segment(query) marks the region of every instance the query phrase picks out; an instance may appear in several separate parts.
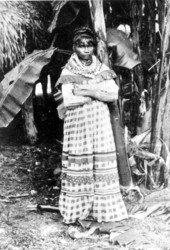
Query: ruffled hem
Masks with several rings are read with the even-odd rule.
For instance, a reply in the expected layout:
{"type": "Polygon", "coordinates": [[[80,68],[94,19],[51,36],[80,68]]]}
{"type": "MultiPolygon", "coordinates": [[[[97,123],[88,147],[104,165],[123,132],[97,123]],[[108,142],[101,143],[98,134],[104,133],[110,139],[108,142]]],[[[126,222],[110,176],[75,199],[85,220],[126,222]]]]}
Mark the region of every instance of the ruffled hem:
{"type": "Polygon", "coordinates": [[[123,201],[120,193],[111,195],[100,196],[100,195],[85,196],[81,196],[75,197],[67,195],[65,192],[61,192],[59,202],[59,206],[60,212],[63,218],[63,222],[67,224],[73,223],[77,221],[77,219],[81,219],[81,220],[85,219],[89,216],[93,218],[93,220],[99,222],[99,223],[104,222],[114,222],[129,218],[123,201]]]}

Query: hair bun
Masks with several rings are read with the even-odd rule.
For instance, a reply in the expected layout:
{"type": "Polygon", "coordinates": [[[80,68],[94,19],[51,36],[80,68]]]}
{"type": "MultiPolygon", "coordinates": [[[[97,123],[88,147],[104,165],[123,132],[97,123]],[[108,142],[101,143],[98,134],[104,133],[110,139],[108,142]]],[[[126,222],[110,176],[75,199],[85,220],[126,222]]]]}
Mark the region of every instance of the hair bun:
{"type": "Polygon", "coordinates": [[[84,27],[79,27],[75,28],[74,33],[73,31],[73,36],[81,35],[82,34],[86,34],[92,36],[94,39],[96,36],[92,29],[86,26],[82,26],[84,27]]]}

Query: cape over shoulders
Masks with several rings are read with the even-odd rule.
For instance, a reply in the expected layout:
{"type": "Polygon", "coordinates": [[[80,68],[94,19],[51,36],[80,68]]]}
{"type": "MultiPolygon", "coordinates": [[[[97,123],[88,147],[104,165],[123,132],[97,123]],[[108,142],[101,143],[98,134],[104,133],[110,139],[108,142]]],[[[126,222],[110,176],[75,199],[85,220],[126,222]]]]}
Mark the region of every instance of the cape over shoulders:
{"type": "MultiPolygon", "coordinates": [[[[92,79],[81,75],[76,74],[70,71],[69,69],[65,68],[62,71],[60,76],[56,84],[56,87],[61,85],[64,84],[71,83],[82,84],[82,81],[85,80],[92,79]]],[[[94,76],[97,77],[101,77],[102,80],[108,80],[115,79],[117,76],[114,71],[104,64],[102,64],[100,70],[97,75],[94,76]]]]}

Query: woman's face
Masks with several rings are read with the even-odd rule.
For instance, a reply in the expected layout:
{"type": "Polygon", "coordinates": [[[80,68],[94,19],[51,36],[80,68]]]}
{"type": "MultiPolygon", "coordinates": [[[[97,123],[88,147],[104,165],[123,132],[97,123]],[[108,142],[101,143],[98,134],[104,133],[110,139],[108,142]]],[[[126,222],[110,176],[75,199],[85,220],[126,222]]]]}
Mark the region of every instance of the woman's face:
{"type": "Polygon", "coordinates": [[[74,52],[78,55],[79,58],[83,60],[87,60],[90,59],[94,52],[94,46],[90,38],[83,38],[77,43],[79,44],[74,45],[73,50],[74,48],[74,52]]]}

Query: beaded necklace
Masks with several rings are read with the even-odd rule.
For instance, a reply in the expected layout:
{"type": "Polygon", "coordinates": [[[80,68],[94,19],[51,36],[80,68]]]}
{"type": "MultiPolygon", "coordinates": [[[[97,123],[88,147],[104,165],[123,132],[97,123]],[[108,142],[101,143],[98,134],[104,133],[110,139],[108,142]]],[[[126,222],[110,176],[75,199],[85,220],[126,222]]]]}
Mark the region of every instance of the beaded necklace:
{"type": "Polygon", "coordinates": [[[83,66],[90,66],[92,63],[92,58],[91,58],[87,60],[80,60],[80,62],[81,62],[83,66]]]}
{"type": "Polygon", "coordinates": [[[73,53],[73,54],[66,65],[65,68],[71,71],[72,73],[77,74],[90,78],[95,78],[95,77],[100,71],[101,65],[100,61],[95,57],[97,56],[92,55],[92,59],[91,57],[90,61],[88,60],[84,63],[81,62],[83,61],[80,61],[76,53],[73,53]]]}

